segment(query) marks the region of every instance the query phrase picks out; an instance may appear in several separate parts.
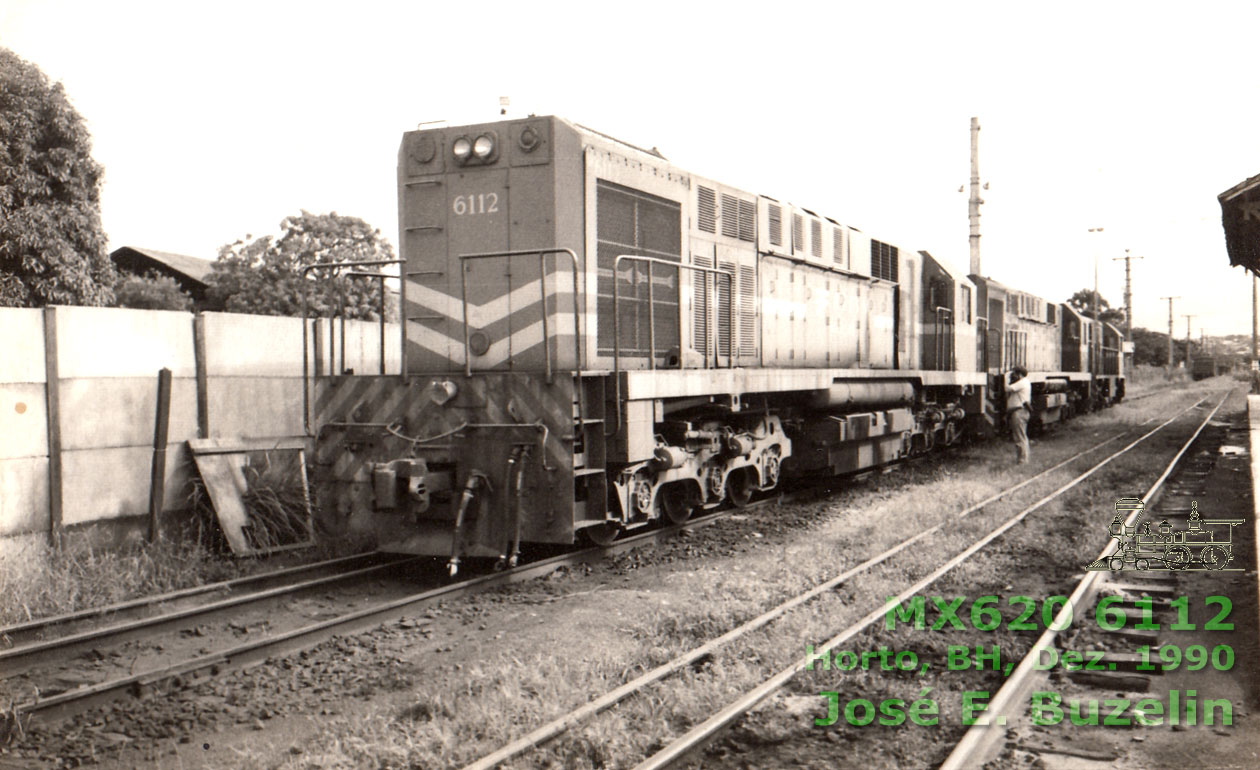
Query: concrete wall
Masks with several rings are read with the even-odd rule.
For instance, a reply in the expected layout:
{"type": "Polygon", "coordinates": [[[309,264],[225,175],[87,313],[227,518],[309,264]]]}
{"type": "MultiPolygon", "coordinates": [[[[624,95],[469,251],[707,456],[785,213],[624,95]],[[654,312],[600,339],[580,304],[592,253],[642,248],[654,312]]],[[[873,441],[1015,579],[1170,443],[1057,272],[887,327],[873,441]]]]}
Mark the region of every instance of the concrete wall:
{"type": "MultiPolygon", "coordinates": [[[[302,436],[302,327],[300,319],[215,313],[202,314],[205,378],[199,382],[195,316],[189,313],[105,308],[60,307],[52,309],[55,339],[48,339],[45,310],[0,308],[0,329],[7,347],[0,359],[0,537],[47,532],[55,525],[54,499],[61,499],[61,521],[66,527],[147,514],[159,371],[168,367],[173,375],[163,510],[177,510],[185,506],[191,462],[185,442],[201,435],[200,420],[207,422],[209,438],[278,438],[302,436]],[[55,490],[50,474],[48,377],[45,364],[49,349],[55,352],[56,431],[60,439],[61,485],[55,490]],[[206,405],[205,415],[198,414],[199,391],[206,405]]],[[[345,365],[358,373],[379,372],[379,325],[356,320],[346,324],[345,365]]],[[[308,365],[326,372],[341,370],[340,323],[332,331],[326,321],[308,327],[308,365]]],[[[386,373],[399,372],[399,326],[387,325],[386,373]]]]}

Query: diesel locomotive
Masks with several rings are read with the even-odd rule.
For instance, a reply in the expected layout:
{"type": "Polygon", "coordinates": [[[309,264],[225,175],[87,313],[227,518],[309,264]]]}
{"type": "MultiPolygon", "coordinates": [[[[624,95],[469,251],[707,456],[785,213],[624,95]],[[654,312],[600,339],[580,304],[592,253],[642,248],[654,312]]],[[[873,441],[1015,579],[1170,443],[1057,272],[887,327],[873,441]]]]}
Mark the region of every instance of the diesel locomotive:
{"type": "Polygon", "coordinates": [[[514,564],[522,543],[609,542],[622,532],[728,503],[738,506],[797,477],[857,472],[1001,428],[1002,374],[1018,363],[1031,372],[1036,420],[1045,424],[1114,402],[1125,393],[1118,331],[1063,306],[984,277],[962,275],[930,254],[880,240],[827,215],[689,173],[659,155],[558,117],[534,117],[407,132],[398,155],[403,365],[401,375],[323,374],[306,380],[317,495],[354,529],[371,531],[382,549],[448,557],[452,574],[470,556],[514,564]]]}

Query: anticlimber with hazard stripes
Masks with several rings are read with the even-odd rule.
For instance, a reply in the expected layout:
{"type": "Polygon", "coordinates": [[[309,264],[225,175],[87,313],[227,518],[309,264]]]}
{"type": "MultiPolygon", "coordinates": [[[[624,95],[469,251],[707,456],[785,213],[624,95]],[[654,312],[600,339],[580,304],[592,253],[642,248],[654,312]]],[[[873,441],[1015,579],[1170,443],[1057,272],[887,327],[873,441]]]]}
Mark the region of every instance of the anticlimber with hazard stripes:
{"type": "Polygon", "coordinates": [[[843,212],[816,213],[806,207],[696,176],[650,151],[556,117],[531,118],[408,132],[399,148],[398,185],[402,262],[402,374],[366,376],[337,371],[307,377],[317,494],[334,527],[373,534],[382,550],[446,557],[452,574],[469,565],[515,564],[524,543],[610,542],[624,532],[663,521],[681,522],[698,510],[743,504],[802,476],[854,473],[1004,429],[1005,373],[1019,365],[1030,373],[1034,430],[1119,401],[1125,386],[1118,329],[1027,292],[960,271],[925,251],[884,242],[846,223],[843,212]]]}

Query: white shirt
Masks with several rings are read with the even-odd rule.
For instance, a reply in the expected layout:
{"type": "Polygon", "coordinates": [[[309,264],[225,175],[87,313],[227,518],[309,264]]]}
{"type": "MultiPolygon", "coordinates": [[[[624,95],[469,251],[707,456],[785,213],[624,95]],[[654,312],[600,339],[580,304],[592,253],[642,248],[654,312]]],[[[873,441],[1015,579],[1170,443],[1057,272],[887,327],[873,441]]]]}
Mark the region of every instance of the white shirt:
{"type": "Polygon", "coordinates": [[[1008,412],[1023,407],[1027,407],[1031,412],[1031,382],[1026,376],[1014,383],[1008,384],[1006,388],[1007,399],[1006,408],[1008,412]]]}

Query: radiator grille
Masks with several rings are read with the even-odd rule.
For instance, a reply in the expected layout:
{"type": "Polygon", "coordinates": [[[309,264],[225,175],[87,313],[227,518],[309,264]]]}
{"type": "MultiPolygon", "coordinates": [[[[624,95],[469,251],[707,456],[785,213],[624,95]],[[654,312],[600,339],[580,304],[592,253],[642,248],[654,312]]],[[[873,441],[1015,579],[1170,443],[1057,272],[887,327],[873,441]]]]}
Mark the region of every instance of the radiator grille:
{"type": "Polygon", "coordinates": [[[793,240],[793,251],[805,251],[806,247],[804,241],[803,216],[799,214],[793,214],[792,224],[793,240]]]}
{"type": "Polygon", "coordinates": [[[755,202],[741,199],[739,199],[739,239],[743,241],[751,242],[755,240],[755,224],[756,220],[755,211],[755,202]]]}
{"type": "Polygon", "coordinates": [[[782,212],[780,206],[773,204],[769,204],[768,209],[769,240],[771,245],[781,246],[783,241],[782,234],[782,212]]]}
{"type": "Polygon", "coordinates": [[[811,250],[814,257],[822,258],[822,226],[820,221],[815,219],[811,221],[811,250]]]}
{"type": "Polygon", "coordinates": [[[739,356],[751,356],[756,354],[756,336],[757,328],[756,305],[756,269],[750,265],[741,265],[739,269],[739,356]]]}
{"type": "Polygon", "coordinates": [[[847,260],[845,259],[844,238],[843,230],[839,227],[833,228],[833,260],[836,265],[847,266],[847,260]]]}
{"type": "Polygon", "coordinates": [[[871,239],[871,276],[895,282],[899,281],[898,272],[899,253],[896,247],[871,239]]]}
{"type": "MultiPolygon", "coordinates": [[[[678,262],[681,258],[681,207],[676,203],[641,191],[602,180],[597,180],[596,220],[598,281],[597,316],[597,338],[599,355],[613,355],[613,264],[618,255],[631,254],[678,262]]],[[[656,354],[661,357],[679,346],[679,269],[656,265],[650,271],[652,290],[651,309],[648,302],[649,269],[645,263],[623,262],[615,279],[618,283],[620,352],[624,356],[647,356],[649,341],[649,318],[654,325],[656,354]]]]}
{"type": "Polygon", "coordinates": [[[710,233],[716,233],[716,194],[714,190],[700,185],[698,189],[697,226],[699,230],[710,233]]]}
{"type": "MultiPolygon", "coordinates": [[[[735,278],[728,279],[727,276],[720,275],[716,277],[718,302],[717,311],[718,349],[721,356],[729,356],[731,351],[732,319],[732,284],[735,278]]],[[[719,269],[736,277],[737,275],[735,262],[719,261],[719,269]]]]}
{"type": "Polygon", "coordinates": [[[722,223],[722,234],[727,237],[735,238],[738,237],[739,226],[738,219],[738,200],[734,195],[722,194],[722,201],[721,219],[722,223]]]}
{"type": "MultiPolygon", "coordinates": [[[[710,352],[706,350],[706,341],[709,336],[709,306],[708,299],[712,278],[710,274],[690,271],[692,276],[693,286],[693,342],[695,349],[703,354],[710,352]]],[[[701,267],[712,267],[712,259],[706,256],[694,255],[692,260],[695,265],[701,267]]]]}

